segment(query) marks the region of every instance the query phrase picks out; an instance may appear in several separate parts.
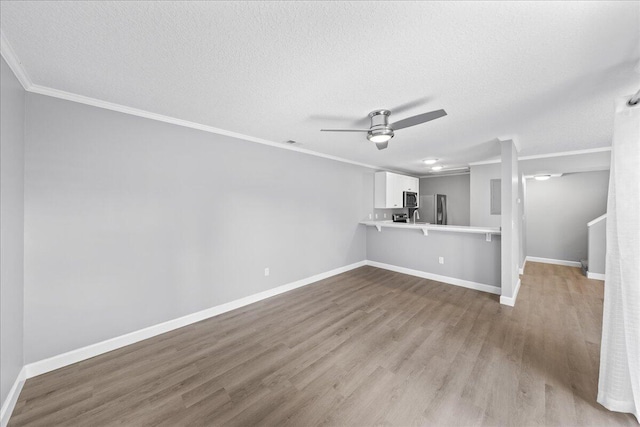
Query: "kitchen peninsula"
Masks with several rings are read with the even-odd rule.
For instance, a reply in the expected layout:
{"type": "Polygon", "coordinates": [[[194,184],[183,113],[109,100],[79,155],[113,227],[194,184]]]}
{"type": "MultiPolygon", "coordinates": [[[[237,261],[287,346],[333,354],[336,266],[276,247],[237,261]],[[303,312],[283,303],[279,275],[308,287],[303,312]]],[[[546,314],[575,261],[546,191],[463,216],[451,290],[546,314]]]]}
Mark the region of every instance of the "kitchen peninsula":
{"type": "Polygon", "coordinates": [[[377,267],[464,287],[500,295],[501,291],[501,232],[499,227],[486,227],[441,225],[422,223],[400,223],[389,221],[363,221],[359,223],[367,227],[367,257],[370,265],[377,267]]]}

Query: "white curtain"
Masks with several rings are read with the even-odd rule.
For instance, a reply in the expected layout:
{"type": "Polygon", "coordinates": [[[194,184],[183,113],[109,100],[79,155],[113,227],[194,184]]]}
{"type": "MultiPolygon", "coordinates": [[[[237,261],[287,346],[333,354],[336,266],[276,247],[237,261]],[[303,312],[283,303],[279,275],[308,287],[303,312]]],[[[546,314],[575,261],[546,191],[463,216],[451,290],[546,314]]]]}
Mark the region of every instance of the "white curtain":
{"type": "Polygon", "coordinates": [[[633,106],[626,105],[630,97],[617,99],[615,116],[607,213],[607,248],[604,293],[604,305],[599,384],[597,401],[610,410],[631,413],[640,421],[640,104],[633,106]]]}

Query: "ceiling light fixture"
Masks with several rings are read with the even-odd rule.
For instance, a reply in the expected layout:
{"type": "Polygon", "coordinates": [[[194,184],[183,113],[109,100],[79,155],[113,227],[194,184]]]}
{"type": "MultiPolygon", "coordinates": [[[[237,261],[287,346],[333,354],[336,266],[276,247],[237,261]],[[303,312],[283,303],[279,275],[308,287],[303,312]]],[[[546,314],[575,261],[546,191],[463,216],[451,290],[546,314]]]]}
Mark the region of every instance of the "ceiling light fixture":
{"type": "Polygon", "coordinates": [[[423,160],[423,163],[427,165],[431,165],[436,163],[439,160],[437,159],[427,159],[423,160]]]}
{"type": "Polygon", "coordinates": [[[321,129],[321,131],[328,132],[367,132],[367,140],[374,142],[379,150],[386,149],[389,141],[394,135],[394,131],[410,127],[446,116],[445,110],[438,110],[410,117],[393,123],[389,123],[388,119],[391,113],[391,110],[382,109],[373,111],[368,115],[371,121],[371,125],[369,129],[321,129]]]}
{"type": "Polygon", "coordinates": [[[388,142],[394,135],[394,131],[389,128],[380,128],[378,129],[373,129],[368,132],[367,137],[369,141],[376,143],[381,143],[388,142]]]}
{"type": "Polygon", "coordinates": [[[543,175],[538,175],[534,176],[534,179],[539,181],[543,181],[547,180],[551,178],[551,175],[547,174],[543,175]]]}
{"type": "Polygon", "coordinates": [[[439,166],[434,166],[430,169],[434,171],[439,171],[443,169],[443,166],[437,165],[439,166]]]}

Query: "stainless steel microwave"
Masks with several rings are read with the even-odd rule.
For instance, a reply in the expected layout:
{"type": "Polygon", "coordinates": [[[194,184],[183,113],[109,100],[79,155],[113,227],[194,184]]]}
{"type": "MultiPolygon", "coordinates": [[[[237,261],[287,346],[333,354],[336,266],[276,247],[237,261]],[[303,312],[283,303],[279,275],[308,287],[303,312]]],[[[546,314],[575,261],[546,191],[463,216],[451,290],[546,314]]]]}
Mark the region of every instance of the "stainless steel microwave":
{"type": "Polygon", "coordinates": [[[418,206],[418,193],[405,191],[404,193],[403,191],[403,207],[410,208],[417,208],[418,206]]]}

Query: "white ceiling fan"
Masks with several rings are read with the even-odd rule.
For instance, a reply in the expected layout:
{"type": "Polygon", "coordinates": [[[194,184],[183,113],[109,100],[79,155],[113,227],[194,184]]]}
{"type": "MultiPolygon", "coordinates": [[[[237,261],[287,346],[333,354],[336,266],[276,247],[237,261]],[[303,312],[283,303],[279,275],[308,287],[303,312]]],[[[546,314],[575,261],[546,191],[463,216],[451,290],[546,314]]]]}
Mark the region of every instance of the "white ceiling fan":
{"type": "Polygon", "coordinates": [[[442,109],[409,117],[394,123],[389,124],[388,119],[392,112],[386,109],[374,110],[368,115],[371,120],[371,125],[369,129],[321,129],[321,131],[330,132],[367,132],[367,139],[375,143],[379,150],[386,149],[388,145],[388,141],[394,136],[394,131],[424,123],[447,115],[447,113],[442,109]]]}

